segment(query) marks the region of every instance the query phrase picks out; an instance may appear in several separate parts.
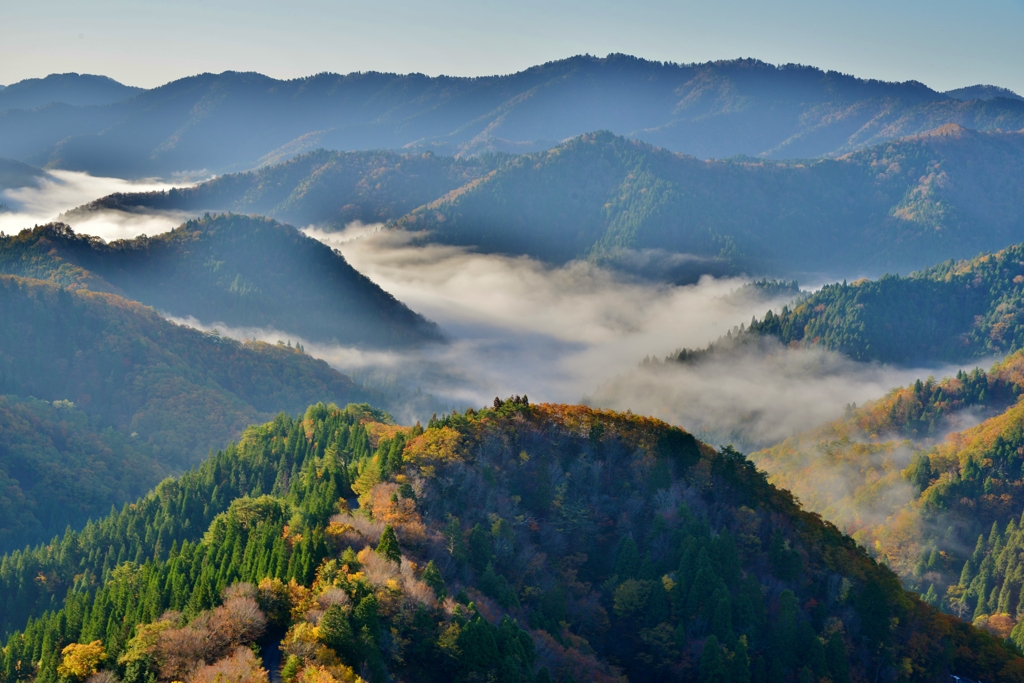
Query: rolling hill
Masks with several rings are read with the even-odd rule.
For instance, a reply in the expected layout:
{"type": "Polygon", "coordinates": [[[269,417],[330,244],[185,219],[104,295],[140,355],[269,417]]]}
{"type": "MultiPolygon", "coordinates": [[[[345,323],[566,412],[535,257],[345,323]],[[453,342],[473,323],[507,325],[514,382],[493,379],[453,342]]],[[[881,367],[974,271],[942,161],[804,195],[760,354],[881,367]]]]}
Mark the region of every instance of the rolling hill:
{"type": "Polygon", "coordinates": [[[110,243],[77,233],[63,223],[40,226],[0,240],[0,273],[50,280],[65,287],[117,293],[179,317],[192,316],[206,323],[222,323],[233,327],[273,329],[309,340],[352,345],[399,346],[441,340],[437,328],[353,269],[338,253],[293,228],[262,217],[231,215],[204,216],[163,235],[110,243]]]}
{"type": "Polygon", "coordinates": [[[173,324],[149,308],[112,294],[72,290],[35,280],[0,275],[0,316],[5,321],[0,332],[0,393],[51,401],[71,401],[101,427],[111,426],[141,446],[164,468],[182,470],[238,435],[246,425],[282,410],[296,411],[319,397],[348,402],[369,395],[350,379],[296,348],[255,342],[241,343],[173,324]]]}
{"type": "Polygon", "coordinates": [[[109,428],[104,428],[69,401],[50,402],[13,396],[0,396],[0,553],[43,542],[65,532],[68,527],[79,529],[88,518],[101,518],[114,506],[140,497],[174,469],[152,457],[146,445],[109,428]]]}
{"type": "Polygon", "coordinates": [[[52,105],[31,111],[11,110],[0,113],[0,155],[36,165],[122,177],[241,171],[287,156],[322,147],[339,150],[408,148],[466,155],[487,151],[532,151],[590,131],[605,129],[700,158],[725,158],[740,154],[778,158],[805,158],[839,154],[953,123],[980,131],[1024,129],[1024,102],[1004,98],[960,100],[915,82],[885,83],[798,65],[776,66],[748,59],[685,65],[647,61],[624,55],[603,57],[578,56],[533,67],[515,74],[476,78],[373,73],[323,74],[284,82],[253,73],[203,74],[175,81],[115,103],[95,106],[52,105]]]}
{"type": "Polygon", "coordinates": [[[997,617],[991,629],[1008,631],[1024,620],[1024,612],[1018,606],[1024,581],[1015,569],[1021,541],[1015,538],[1024,508],[1024,476],[1021,453],[1024,446],[1024,405],[1018,399],[1024,391],[1024,354],[1018,351],[986,372],[978,370],[937,381],[932,378],[894,390],[880,400],[849,409],[845,417],[788,439],[750,457],[775,485],[789,488],[804,505],[833,522],[890,564],[908,585],[919,590],[931,602],[970,620],[997,617]]]}
{"type": "Polygon", "coordinates": [[[241,440],[178,480],[164,483],[151,495],[49,545],[0,559],[0,629],[7,634],[3,672],[8,680],[52,681],[102,670],[134,683],[155,679],[267,681],[259,667],[281,656],[283,680],[311,683],[401,680],[434,681],[669,681],[897,680],[938,681],[951,676],[1022,681],[1024,660],[996,639],[925,605],[835,528],[800,510],[789,495],[773,487],[737,452],[715,450],[656,420],[571,406],[531,405],[516,396],[487,409],[446,416],[421,429],[382,424],[364,408],[314,405],[296,420],[285,415],[246,431],[241,440]],[[361,505],[354,512],[346,501],[357,494],[361,505]]]}
{"type": "Polygon", "coordinates": [[[991,356],[1002,356],[1024,348],[1024,325],[1021,318],[1024,301],[1024,245],[1018,244],[996,252],[961,261],[950,261],[904,277],[888,275],[878,279],[826,285],[816,292],[803,296],[777,314],[769,310],[762,320],[753,319],[749,327],[741,326],[703,349],[680,349],[669,356],[666,361],[695,362],[714,354],[727,354],[732,349],[770,336],[791,347],[821,347],[839,352],[859,361],[874,361],[906,365],[957,362],[991,356]]]}

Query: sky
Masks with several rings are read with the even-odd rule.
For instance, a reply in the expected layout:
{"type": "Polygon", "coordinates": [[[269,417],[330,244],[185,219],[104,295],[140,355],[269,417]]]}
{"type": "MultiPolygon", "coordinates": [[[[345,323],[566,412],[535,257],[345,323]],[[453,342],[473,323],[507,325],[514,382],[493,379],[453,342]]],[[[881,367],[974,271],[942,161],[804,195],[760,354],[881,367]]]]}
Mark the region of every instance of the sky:
{"type": "Polygon", "coordinates": [[[650,59],[686,63],[751,56],[772,63],[801,63],[882,80],[918,80],[940,91],[984,82],[1024,92],[1024,0],[981,0],[971,3],[948,0],[863,0],[857,3],[823,0],[693,2],[689,0],[520,0],[514,3],[491,0],[375,0],[356,2],[345,0],[180,0],[173,2],[146,0],[0,0],[0,85],[62,72],[99,73],[131,85],[150,87],[199,72],[256,71],[282,79],[322,72],[385,71],[469,76],[511,73],[541,63],[583,53],[598,55],[620,52],[650,59]]]}

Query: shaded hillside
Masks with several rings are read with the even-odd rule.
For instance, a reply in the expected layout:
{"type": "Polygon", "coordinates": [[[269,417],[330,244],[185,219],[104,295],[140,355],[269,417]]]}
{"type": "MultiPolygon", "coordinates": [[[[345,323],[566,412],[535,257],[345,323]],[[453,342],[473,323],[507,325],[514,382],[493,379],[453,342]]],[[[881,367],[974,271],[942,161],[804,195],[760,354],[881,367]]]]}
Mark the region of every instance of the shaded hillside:
{"type": "MultiPolygon", "coordinates": [[[[806,507],[823,515],[888,562],[907,584],[919,590],[929,601],[1006,637],[1024,617],[1020,601],[1022,581],[1015,559],[1021,544],[1016,532],[1024,507],[1024,406],[1017,398],[1024,392],[1024,353],[1016,353],[986,372],[978,370],[940,381],[930,379],[893,391],[882,399],[848,411],[845,417],[789,439],[750,456],[776,486],[789,488],[806,507]]],[[[1014,631],[1014,642],[1024,646],[1024,626],[1014,631]]]]}
{"type": "Polygon", "coordinates": [[[111,508],[142,496],[171,470],[165,465],[157,462],[143,443],[109,428],[104,429],[69,401],[51,402],[0,395],[0,553],[46,541],[64,532],[67,527],[80,528],[87,519],[105,516],[111,508]]]}
{"type": "Polygon", "coordinates": [[[573,136],[602,128],[702,158],[724,158],[739,154],[780,158],[806,158],[841,153],[952,123],[979,130],[1019,130],[1024,128],[1024,103],[1005,99],[961,101],[915,82],[893,83],[867,80],[799,65],[774,66],[750,59],[683,65],[647,61],[623,55],[579,56],[540,65],[512,75],[475,78],[372,73],[324,74],[284,82],[253,73],[201,74],[149,90],[123,102],[97,107],[50,106],[34,111],[0,112],[0,155],[36,164],[120,177],[243,170],[289,155],[322,147],[345,150],[414,148],[465,154],[544,149],[573,136]]]}
{"type": "Polygon", "coordinates": [[[1024,134],[980,134],[953,126],[835,159],[803,163],[777,163],[746,160],[704,162],[603,133],[585,135],[549,151],[513,158],[490,176],[418,210],[398,222],[401,227],[430,230],[435,239],[494,251],[529,254],[550,262],[585,256],[614,259],[619,250],[663,250],[728,261],[734,269],[775,274],[861,270],[903,269],[999,248],[1018,239],[1022,226],[1018,207],[1024,199],[1024,134]]]}
{"type": "MultiPolygon", "coordinates": [[[[834,529],[796,507],[789,495],[772,487],[735,451],[717,452],[657,420],[564,406],[530,406],[519,398],[431,423],[426,431],[381,425],[364,407],[313,406],[298,421],[281,415],[273,423],[249,429],[241,440],[181,480],[53,545],[0,560],[0,613],[5,631],[22,626],[27,615],[54,610],[6,639],[6,679],[52,681],[73,667],[114,671],[127,682],[213,680],[217,672],[234,671],[241,681],[265,680],[250,655],[233,647],[257,640],[264,629],[281,634],[285,679],[302,683],[371,680],[460,681],[645,680],[788,681],[945,680],[951,674],[1009,681],[1024,680],[1023,662],[996,640],[930,608],[900,588],[897,579],[834,529]],[[341,498],[359,493],[362,506],[353,514],[341,498]]],[[[276,638],[264,639],[264,661],[276,638]]]]}
{"type": "Polygon", "coordinates": [[[37,281],[1,276],[0,289],[0,393],[34,397],[48,401],[68,400],[103,425],[110,425],[140,441],[162,465],[174,469],[188,466],[239,434],[246,425],[281,410],[295,410],[322,396],[345,402],[362,395],[362,390],[348,378],[296,348],[253,342],[240,343],[169,323],[153,310],[114,295],[70,290],[37,281]]]}
{"type": "Polygon", "coordinates": [[[302,155],[283,163],[244,173],[224,175],[192,187],[147,193],[120,193],[99,199],[65,215],[65,219],[73,222],[96,211],[115,210],[129,212],[144,210],[223,211],[266,215],[301,226],[314,225],[341,228],[353,221],[372,223],[395,219],[484,175],[500,163],[502,158],[491,155],[461,160],[429,153],[405,154],[384,151],[366,152],[329,152],[322,149],[302,155]]]}
{"type": "Polygon", "coordinates": [[[354,345],[399,346],[441,339],[436,326],[419,316],[352,268],[339,253],[287,226],[267,218],[235,215],[218,215],[190,221],[167,234],[105,244],[97,238],[76,234],[67,226],[59,223],[35,228],[0,241],[0,272],[49,280],[65,286],[118,293],[178,317],[192,316],[206,323],[223,323],[233,327],[275,329],[310,340],[354,345]]]}
{"type": "Polygon", "coordinates": [[[0,158],[0,191],[32,185],[37,185],[42,178],[46,176],[44,171],[14,160],[0,158]]]}
{"type": "Polygon", "coordinates": [[[1024,347],[1024,245],[1018,245],[963,261],[950,261],[906,277],[886,275],[879,279],[827,285],[776,313],[769,311],[762,320],[756,320],[702,349],[680,349],[669,356],[666,361],[697,362],[712,355],[729,353],[734,347],[757,343],[761,337],[774,337],[786,345],[798,347],[822,347],[845,354],[856,360],[905,364],[955,362],[1014,352],[1024,347]]]}
{"type": "Polygon", "coordinates": [[[56,103],[77,106],[105,105],[125,100],[143,91],[141,88],[124,85],[105,76],[71,73],[53,74],[40,79],[27,79],[9,85],[0,91],[0,112],[11,109],[33,109],[47,104],[56,103]]]}

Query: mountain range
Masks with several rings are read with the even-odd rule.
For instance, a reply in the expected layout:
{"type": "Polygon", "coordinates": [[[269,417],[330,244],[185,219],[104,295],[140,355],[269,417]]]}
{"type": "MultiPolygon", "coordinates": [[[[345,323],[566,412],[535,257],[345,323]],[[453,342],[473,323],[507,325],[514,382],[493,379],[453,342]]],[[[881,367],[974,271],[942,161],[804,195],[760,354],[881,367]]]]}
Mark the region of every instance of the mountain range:
{"type": "Polygon", "coordinates": [[[583,257],[659,279],[691,281],[703,274],[741,273],[818,280],[840,272],[876,273],[915,270],[947,259],[970,257],[1017,242],[1024,226],[1018,207],[1024,199],[1024,133],[981,133],[950,124],[921,135],[896,140],[836,158],[796,162],[744,159],[704,161],[603,132],[583,135],[547,151],[518,155],[488,155],[458,160],[434,155],[319,151],[252,172],[224,176],[196,186],[160,193],[120,194],[101,199],[66,215],[71,223],[98,210],[256,211],[304,225],[340,229],[349,221],[393,221],[396,228],[425,232],[426,239],[485,251],[528,255],[553,264],[583,257]]]}
{"type": "MultiPolygon", "coordinates": [[[[98,82],[95,103],[55,103],[33,109],[10,109],[0,112],[0,155],[35,165],[123,177],[170,176],[179,173],[205,174],[245,170],[321,147],[340,150],[399,149],[469,155],[487,151],[527,151],[545,149],[574,136],[602,129],[699,158],[726,158],[741,154],[769,158],[806,158],[847,153],[900,136],[917,134],[950,123],[981,131],[1024,129],[1024,102],[1010,97],[959,99],[914,82],[894,83],[862,79],[801,65],[776,66],[749,59],[681,65],[614,54],[604,58],[582,56],[546,63],[512,75],[472,78],[374,73],[324,74],[282,82],[256,73],[201,74],[141,92],[126,92],[123,100],[102,105],[111,84],[98,82]]],[[[21,83],[2,91],[13,102],[21,83]]]]}

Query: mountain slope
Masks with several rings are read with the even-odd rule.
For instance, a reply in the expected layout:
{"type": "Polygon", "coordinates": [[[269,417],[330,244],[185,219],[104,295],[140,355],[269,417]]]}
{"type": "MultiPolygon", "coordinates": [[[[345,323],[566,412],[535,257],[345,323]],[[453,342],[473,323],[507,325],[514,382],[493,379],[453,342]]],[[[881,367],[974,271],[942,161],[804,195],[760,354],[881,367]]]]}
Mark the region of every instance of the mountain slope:
{"type": "Polygon", "coordinates": [[[0,330],[0,393],[34,397],[50,401],[68,399],[102,425],[112,425],[126,435],[134,433],[160,463],[169,468],[184,468],[235,436],[249,423],[280,410],[296,410],[319,397],[348,401],[362,396],[362,390],[345,376],[296,349],[255,342],[239,343],[169,323],[153,310],[114,295],[69,290],[38,281],[0,275],[0,315],[5,323],[0,330]]]}
{"type": "MultiPolygon", "coordinates": [[[[0,612],[5,632],[45,609],[55,610],[7,638],[4,674],[11,680],[53,681],[77,662],[89,673],[101,667],[135,683],[149,679],[197,681],[229,669],[245,681],[263,678],[231,653],[235,637],[250,643],[265,628],[283,636],[284,678],[297,681],[474,680],[667,680],[778,681],[943,680],[951,675],[1022,681],[1024,662],[996,640],[930,608],[900,588],[894,576],[817,517],[801,512],[788,495],[772,487],[735,451],[714,452],[685,433],[653,420],[566,406],[530,406],[518,397],[490,409],[449,416],[423,430],[382,426],[364,409],[315,405],[298,421],[285,416],[247,431],[241,442],[130,507],[54,544],[0,559],[0,612]],[[360,493],[361,510],[352,514],[339,496],[360,493]]],[[[264,662],[278,641],[274,635],[262,641],[264,662]]]]}
{"type": "Polygon", "coordinates": [[[981,134],[950,126],[925,135],[858,152],[839,159],[796,164],[746,161],[704,162],[603,133],[582,136],[552,150],[514,158],[487,177],[418,210],[398,222],[399,227],[429,230],[434,239],[496,251],[529,254],[551,262],[589,255],[613,259],[618,249],[656,249],[727,260],[735,269],[776,274],[815,271],[920,267],[947,258],[969,256],[1014,242],[1022,227],[1017,207],[1024,195],[1024,134],[981,134]]]}
{"type": "Polygon", "coordinates": [[[79,528],[86,519],[99,517],[109,512],[111,507],[138,498],[169,473],[169,468],[152,457],[145,445],[108,428],[104,429],[68,401],[49,402],[0,395],[0,553],[51,539],[68,527],[79,528]]]}
{"type": "Polygon", "coordinates": [[[118,177],[170,174],[187,171],[221,172],[251,168],[266,160],[322,147],[345,150],[413,147],[463,153],[546,149],[561,140],[593,130],[606,129],[701,158],[724,158],[739,154],[799,159],[841,153],[952,123],[979,130],[1019,130],[1024,128],[1024,103],[1004,99],[961,101],[915,82],[893,83],[867,80],[797,65],[775,66],[749,59],[686,65],[651,62],[619,54],[601,58],[579,56],[540,65],[515,74],[477,78],[370,73],[324,74],[286,82],[251,73],[201,74],[146,91],[129,100],[100,107],[53,106],[30,112],[0,112],[0,155],[31,163],[118,177]]]}
{"type": "Polygon", "coordinates": [[[66,214],[64,219],[73,222],[97,211],[137,212],[141,210],[218,211],[265,215],[301,226],[312,224],[340,229],[352,221],[372,223],[395,219],[484,175],[497,166],[501,158],[490,155],[468,159],[458,159],[431,154],[402,154],[395,152],[332,152],[318,150],[295,157],[286,162],[244,173],[224,175],[195,186],[150,193],[120,193],[99,199],[66,214]]]}
{"type": "Polygon", "coordinates": [[[1021,455],[1024,450],[1024,406],[1019,399],[1024,390],[1024,354],[1017,352],[986,372],[976,370],[937,382],[931,378],[891,392],[882,399],[850,410],[844,418],[795,436],[750,456],[776,485],[789,487],[808,508],[826,516],[887,562],[900,574],[906,584],[922,592],[927,601],[1024,645],[1023,576],[1018,568],[1022,544],[1019,529],[1024,509],[1024,474],[1021,455]]]}
{"type": "Polygon", "coordinates": [[[666,360],[697,362],[710,354],[729,353],[734,346],[755,343],[762,337],[774,337],[787,346],[821,347],[840,352],[856,360],[903,364],[955,362],[1014,352],[1024,347],[1024,311],[1024,245],[1018,245],[963,261],[950,261],[905,277],[886,275],[879,279],[826,285],[818,291],[800,298],[791,308],[786,305],[778,315],[769,310],[765,317],[738,331],[738,335],[720,339],[702,350],[679,349],[666,360]]]}
{"type": "Polygon", "coordinates": [[[0,91],[0,112],[12,109],[32,109],[52,103],[59,103],[76,106],[88,106],[105,105],[126,100],[143,91],[143,89],[124,85],[105,76],[71,73],[53,74],[40,79],[28,79],[11,84],[0,91]]]}
{"type": "Polygon", "coordinates": [[[800,163],[777,163],[745,159],[705,162],[604,133],[585,134],[544,153],[463,160],[384,153],[310,153],[283,164],[167,192],[111,195],[67,214],[70,221],[96,210],[231,210],[260,212],[297,223],[340,227],[350,220],[377,221],[399,217],[398,227],[429,231],[431,239],[491,251],[530,255],[552,263],[585,256],[623,267],[634,260],[622,254],[673,252],[687,253],[685,273],[645,271],[644,275],[679,279],[695,273],[741,272],[819,278],[833,272],[911,270],[950,258],[963,258],[1017,241],[1022,226],[1017,206],[1024,198],[1024,134],[982,134],[952,126],[834,159],[800,163]]]}
{"type": "Polygon", "coordinates": [[[206,216],[157,237],[144,237],[107,244],[96,238],[75,234],[67,225],[55,224],[34,228],[0,241],[0,272],[49,280],[65,286],[118,293],[179,317],[192,316],[207,323],[223,323],[233,327],[275,329],[313,341],[376,346],[399,346],[441,339],[435,325],[416,314],[352,268],[341,255],[290,226],[265,218],[230,215],[206,216]]]}

